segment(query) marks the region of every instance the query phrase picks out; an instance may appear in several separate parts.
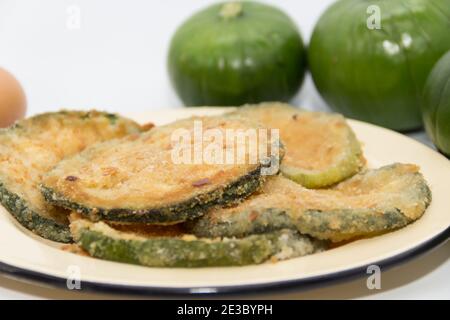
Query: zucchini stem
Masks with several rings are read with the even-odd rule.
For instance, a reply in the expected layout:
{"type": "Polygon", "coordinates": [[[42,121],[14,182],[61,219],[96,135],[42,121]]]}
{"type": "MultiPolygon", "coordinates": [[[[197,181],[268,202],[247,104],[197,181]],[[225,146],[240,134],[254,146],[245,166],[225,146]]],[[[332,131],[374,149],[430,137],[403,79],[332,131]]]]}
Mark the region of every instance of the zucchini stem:
{"type": "Polygon", "coordinates": [[[221,17],[227,20],[230,19],[235,18],[242,14],[242,3],[238,1],[233,1],[224,4],[221,9],[220,14],[221,17]]]}

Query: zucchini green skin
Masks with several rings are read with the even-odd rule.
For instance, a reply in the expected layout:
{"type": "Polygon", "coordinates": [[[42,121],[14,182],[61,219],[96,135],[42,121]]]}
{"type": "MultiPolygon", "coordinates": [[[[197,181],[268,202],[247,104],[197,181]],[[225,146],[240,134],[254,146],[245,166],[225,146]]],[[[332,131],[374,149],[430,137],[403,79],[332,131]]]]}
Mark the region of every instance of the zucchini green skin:
{"type": "Polygon", "coordinates": [[[60,195],[50,188],[41,184],[41,191],[47,202],[62,207],[73,210],[94,221],[102,220],[122,222],[150,223],[159,224],[169,223],[171,224],[197,218],[214,205],[226,205],[240,200],[247,197],[259,189],[267,177],[261,175],[261,170],[264,166],[262,165],[257,167],[254,171],[250,172],[227,186],[220,187],[208,193],[199,195],[184,202],[171,204],[164,207],[141,210],[130,209],[109,209],[88,207],[70,200],[60,195]]]}
{"type": "Polygon", "coordinates": [[[197,236],[213,238],[216,237],[245,237],[254,234],[262,234],[283,229],[297,230],[303,234],[306,234],[318,239],[325,240],[330,240],[337,242],[363,236],[375,235],[401,228],[412,222],[399,210],[395,209],[391,211],[380,213],[370,210],[335,210],[331,211],[305,210],[302,214],[298,216],[287,210],[269,208],[259,211],[257,217],[253,218],[254,213],[250,212],[241,212],[223,221],[212,221],[208,219],[201,219],[196,224],[192,224],[190,231],[197,236]]]}
{"type": "Polygon", "coordinates": [[[369,209],[364,210],[337,210],[325,212],[313,210],[306,210],[303,214],[298,216],[295,222],[294,222],[300,232],[314,237],[318,239],[326,239],[334,242],[338,242],[360,237],[367,237],[384,233],[402,228],[413,221],[409,219],[399,210],[395,209],[381,213],[369,209]]]}
{"type": "Polygon", "coordinates": [[[356,0],[341,0],[334,3],[321,17],[315,27],[308,50],[308,63],[316,87],[329,106],[348,117],[369,122],[400,131],[414,130],[422,126],[420,106],[425,81],[433,66],[442,55],[450,49],[450,0],[376,0],[371,2],[356,0]],[[373,11],[368,13],[369,6],[378,6],[381,16],[381,29],[369,29],[373,11]]]}
{"type": "Polygon", "coordinates": [[[92,256],[102,259],[151,267],[170,267],[185,268],[231,266],[239,266],[262,263],[270,259],[282,260],[314,253],[325,248],[322,243],[300,235],[295,231],[283,230],[268,234],[260,235],[254,235],[241,239],[199,239],[194,237],[186,238],[168,238],[161,237],[149,238],[139,237],[135,238],[131,235],[122,232],[110,234],[112,229],[101,222],[97,222],[94,227],[88,225],[72,228],[77,244],[92,256]],[[97,227],[102,224],[101,228],[97,227]]]}
{"type": "MultiPolygon", "coordinates": [[[[46,134],[57,126],[66,127],[70,129],[79,125],[81,130],[86,126],[92,125],[92,135],[86,143],[89,144],[130,134],[140,132],[141,128],[137,123],[114,114],[96,111],[63,111],[44,113],[16,122],[13,126],[0,130],[0,139],[6,139],[5,145],[10,142],[9,136],[15,137],[20,144],[19,149],[24,147],[26,143],[32,145],[35,140],[40,139],[39,134],[46,134]],[[105,132],[99,132],[100,128],[105,128],[105,132]]],[[[0,202],[17,221],[23,226],[34,233],[49,240],[65,243],[73,242],[69,229],[69,223],[66,217],[67,213],[65,209],[52,207],[46,204],[38,190],[39,181],[32,177],[27,178],[34,184],[37,193],[36,198],[32,198],[28,195],[17,192],[17,186],[11,184],[15,177],[12,172],[0,172],[0,202]],[[58,218],[51,215],[57,214],[58,218]]],[[[56,158],[56,162],[45,163],[50,169],[61,158],[72,154],[80,146],[65,146],[56,158]]],[[[38,169],[32,168],[37,160],[29,159],[28,170],[34,174],[38,169]]],[[[0,163],[9,157],[3,148],[0,152],[0,163]]],[[[53,140],[43,146],[51,151],[53,140]]],[[[31,157],[36,158],[40,156],[32,153],[31,157]]],[[[75,138],[74,144],[79,143],[75,138]]],[[[44,172],[38,172],[38,174],[44,174],[44,172]]],[[[57,134],[62,134],[58,130],[57,134]]],[[[68,138],[63,136],[63,140],[68,138]]]]}
{"type": "MultiPolygon", "coordinates": [[[[410,216],[395,206],[385,206],[385,211],[380,211],[380,208],[341,208],[322,210],[311,208],[302,208],[290,205],[290,208],[275,208],[268,204],[259,208],[246,209],[241,211],[237,210],[233,213],[220,214],[220,209],[216,208],[209,213],[187,225],[189,232],[200,237],[244,237],[253,234],[260,234],[285,229],[298,230],[301,234],[306,234],[318,239],[336,242],[381,234],[404,227],[420,217],[420,215],[410,216]]],[[[415,178],[411,184],[409,189],[402,192],[408,192],[411,202],[421,207],[425,211],[432,199],[431,191],[425,180],[417,173],[410,176],[415,178]]],[[[377,170],[385,172],[396,169],[397,165],[392,165],[377,170]]],[[[298,197],[301,203],[302,196],[299,189],[298,197]]],[[[328,201],[325,197],[323,201],[328,201]]]]}
{"type": "Polygon", "coordinates": [[[424,121],[426,130],[428,135],[439,150],[445,155],[450,158],[450,51],[445,55],[443,56],[435,66],[429,76],[426,83],[424,93],[424,98],[422,106],[422,114],[424,121]]]}
{"type": "Polygon", "coordinates": [[[260,3],[247,1],[243,2],[215,4],[197,13],[178,28],[171,41],[168,58],[168,68],[171,81],[179,96],[186,106],[212,105],[219,106],[237,106],[247,103],[256,103],[266,101],[288,101],[295,95],[303,81],[306,68],[306,54],[302,38],[297,28],[291,19],[279,9],[260,3]],[[237,6],[242,7],[227,17],[221,15],[225,6],[237,6]]]}
{"type": "Polygon", "coordinates": [[[53,241],[65,243],[72,242],[72,236],[71,236],[68,224],[62,224],[54,220],[45,217],[33,210],[29,208],[27,201],[19,196],[9,191],[7,187],[0,181],[0,202],[22,226],[23,226],[34,233],[42,237],[53,241]]]}
{"type": "Polygon", "coordinates": [[[204,217],[188,223],[187,222],[186,226],[190,232],[196,236],[208,238],[225,237],[235,237],[240,238],[255,234],[263,234],[280,230],[285,229],[297,230],[297,226],[292,218],[284,209],[270,208],[266,208],[257,212],[244,211],[238,212],[224,219],[211,218],[207,213],[204,217]]]}

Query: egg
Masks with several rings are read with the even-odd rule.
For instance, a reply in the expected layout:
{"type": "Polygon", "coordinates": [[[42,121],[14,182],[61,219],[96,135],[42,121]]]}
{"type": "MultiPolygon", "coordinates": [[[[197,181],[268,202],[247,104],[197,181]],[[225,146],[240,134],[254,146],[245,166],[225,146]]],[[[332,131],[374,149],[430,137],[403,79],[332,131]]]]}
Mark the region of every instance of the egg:
{"type": "Polygon", "coordinates": [[[0,128],[8,127],[8,126],[12,125],[15,121],[24,117],[26,112],[26,97],[24,91],[19,83],[14,76],[4,69],[0,68],[0,128]]]}

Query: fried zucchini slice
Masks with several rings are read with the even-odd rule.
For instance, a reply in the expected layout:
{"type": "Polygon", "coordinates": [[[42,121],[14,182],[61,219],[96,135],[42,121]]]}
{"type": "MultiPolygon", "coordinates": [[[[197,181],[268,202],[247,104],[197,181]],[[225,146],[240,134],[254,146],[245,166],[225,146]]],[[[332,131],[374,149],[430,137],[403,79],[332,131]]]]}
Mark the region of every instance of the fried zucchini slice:
{"type": "Polygon", "coordinates": [[[266,127],[280,130],[281,140],[287,150],[281,165],[281,172],[287,177],[308,188],[321,188],[333,185],[359,172],[364,164],[361,147],[352,130],[341,115],[327,113],[302,111],[287,104],[275,103],[266,103],[258,105],[250,105],[239,109],[236,114],[259,121],[266,127]]]}
{"type": "Polygon", "coordinates": [[[417,166],[405,164],[395,164],[374,170],[368,170],[353,177],[328,190],[309,190],[280,176],[273,177],[265,184],[261,193],[254,195],[239,205],[229,208],[215,208],[188,227],[194,235],[205,237],[230,236],[240,237],[282,229],[294,229],[319,239],[324,239],[336,242],[380,234],[403,227],[421,217],[431,201],[431,192],[417,166]]]}
{"type": "Polygon", "coordinates": [[[186,267],[239,266],[253,264],[259,264],[268,260],[272,261],[289,259],[314,253],[324,249],[323,243],[301,235],[297,231],[287,230],[279,230],[272,233],[261,235],[254,235],[241,239],[228,238],[218,239],[201,239],[191,235],[185,234],[166,236],[148,230],[139,233],[119,231],[103,222],[93,222],[83,219],[76,219],[71,224],[71,230],[76,243],[92,256],[102,259],[151,267],[186,267]]]}
{"type": "MultiPolygon", "coordinates": [[[[43,196],[51,203],[79,212],[94,221],[98,220],[149,223],[176,223],[197,217],[212,205],[229,203],[245,197],[257,190],[265,179],[260,170],[271,164],[259,154],[252,158],[253,148],[249,145],[240,152],[246,158],[239,162],[237,148],[238,139],[226,139],[226,132],[235,132],[256,129],[255,123],[245,119],[239,119],[216,117],[195,117],[177,121],[171,124],[155,128],[137,137],[129,138],[98,144],[71,158],[64,160],[45,176],[42,187],[43,196]],[[223,152],[221,157],[205,160],[206,150],[212,146],[210,140],[197,136],[199,127],[217,133],[217,144],[223,152]],[[190,156],[184,162],[175,157],[186,153],[190,156]],[[226,162],[224,156],[232,153],[237,157],[226,162]],[[174,141],[174,136],[183,133],[183,139],[174,141]]],[[[272,148],[270,139],[257,139],[257,150],[272,148]]]]}
{"type": "Polygon", "coordinates": [[[71,242],[71,237],[68,226],[67,212],[46,203],[39,190],[38,186],[41,181],[42,175],[64,158],[79,152],[88,146],[98,142],[121,137],[131,133],[136,133],[140,131],[139,125],[132,121],[113,114],[94,111],[87,112],[75,111],[61,111],[38,115],[18,122],[12,127],[0,130],[0,202],[24,227],[45,238],[61,242],[71,242]]]}

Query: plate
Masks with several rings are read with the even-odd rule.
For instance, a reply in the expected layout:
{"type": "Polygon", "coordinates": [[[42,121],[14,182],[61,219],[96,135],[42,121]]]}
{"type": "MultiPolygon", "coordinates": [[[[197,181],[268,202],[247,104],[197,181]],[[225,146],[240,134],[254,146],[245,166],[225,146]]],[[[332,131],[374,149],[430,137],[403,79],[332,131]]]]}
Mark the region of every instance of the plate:
{"type": "MultiPolygon", "coordinates": [[[[374,238],[361,240],[321,253],[276,263],[239,267],[223,267],[191,269],[150,268],[100,260],[76,255],[61,250],[59,244],[41,239],[19,225],[7,212],[4,208],[0,206],[0,270],[8,276],[55,286],[65,287],[76,284],[75,280],[80,279],[81,289],[86,290],[143,294],[200,294],[258,292],[291,288],[302,289],[359,276],[367,276],[367,266],[376,265],[383,269],[418,256],[448,239],[450,232],[450,197],[448,193],[450,182],[450,161],[438,153],[418,142],[396,132],[358,121],[348,120],[363,145],[365,155],[370,167],[377,167],[395,162],[414,163],[419,165],[432,190],[433,202],[423,217],[416,222],[398,231],[374,238]]],[[[224,112],[219,108],[198,108],[154,112],[129,116],[141,122],[153,122],[158,125],[192,115],[210,115],[224,112]]]]}

